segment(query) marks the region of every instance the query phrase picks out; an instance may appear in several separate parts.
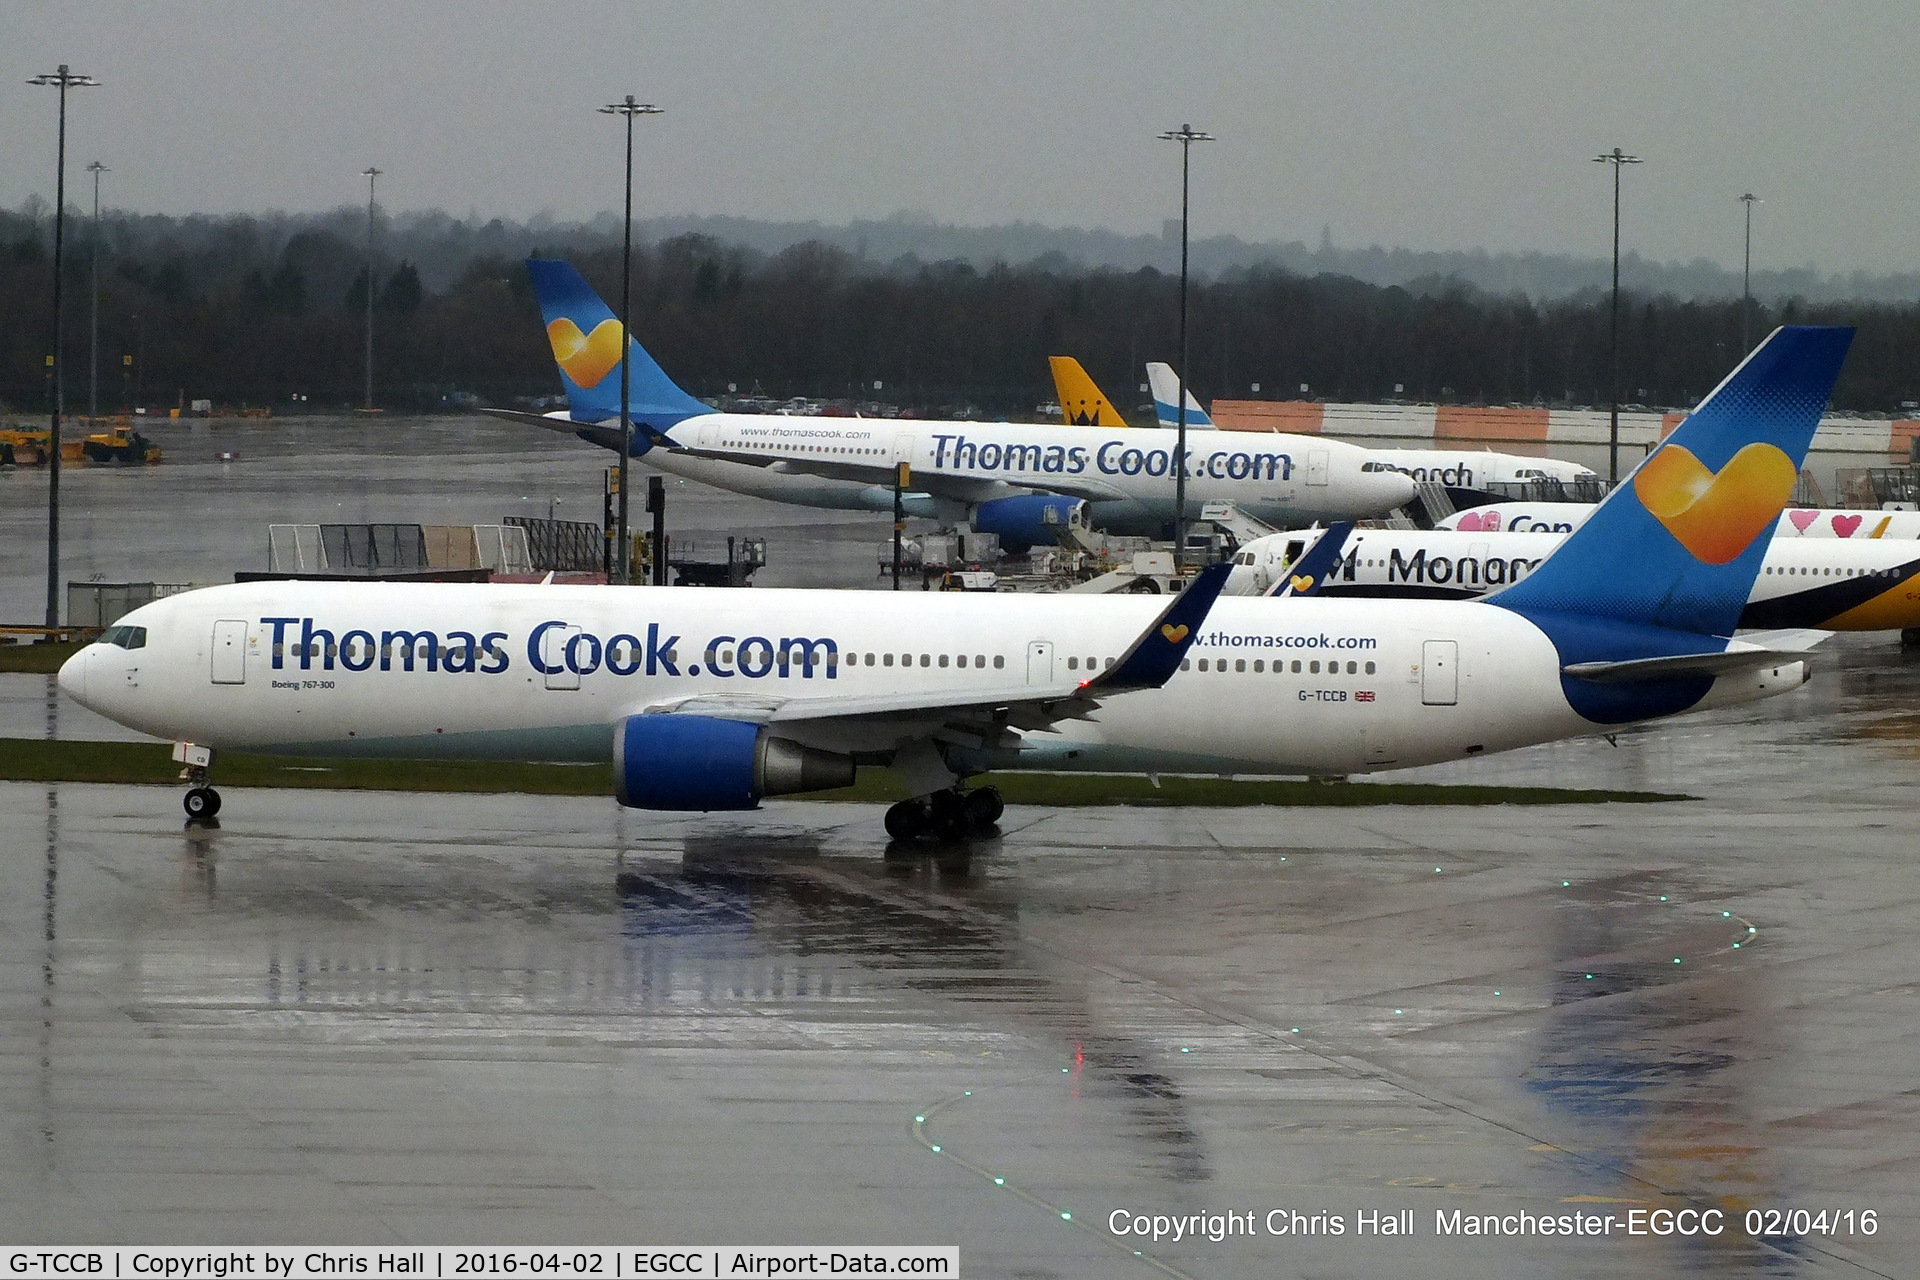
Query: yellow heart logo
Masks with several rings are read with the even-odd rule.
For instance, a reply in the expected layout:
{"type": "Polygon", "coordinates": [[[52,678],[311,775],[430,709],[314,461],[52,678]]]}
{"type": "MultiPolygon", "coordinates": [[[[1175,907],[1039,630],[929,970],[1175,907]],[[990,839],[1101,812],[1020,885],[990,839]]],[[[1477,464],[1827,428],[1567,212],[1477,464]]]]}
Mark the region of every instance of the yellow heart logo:
{"type": "Polygon", "coordinates": [[[1290,584],[1295,594],[1303,594],[1312,589],[1315,584],[1315,580],[1312,576],[1298,575],[1290,578],[1290,584]]]}
{"type": "Polygon", "coordinates": [[[1635,474],[1633,488],[1645,508],[1699,561],[1713,565],[1727,564],[1737,558],[1756,538],[1773,527],[1798,478],[1793,462],[1776,446],[1754,442],[1740,449],[1717,474],[1709,471],[1689,449],[1670,444],[1657,451],[1635,474]]]}
{"type": "Polygon", "coordinates": [[[1160,629],[1161,633],[1170,643],[1179,644],[1188,636],[1190,629],[1187,625],[1179,625],[1165,624],[1160,629]]]}
{"type": "Polygon", "coordinates": [[[573,320],[564,317],[551,322],[547,331],[556,360],[571,380],[583,389],[595,387],[620,361],[623,347],[621,326],[616,319],[609,318],[599,323],[590,334],[584,334],[573,320]]]}

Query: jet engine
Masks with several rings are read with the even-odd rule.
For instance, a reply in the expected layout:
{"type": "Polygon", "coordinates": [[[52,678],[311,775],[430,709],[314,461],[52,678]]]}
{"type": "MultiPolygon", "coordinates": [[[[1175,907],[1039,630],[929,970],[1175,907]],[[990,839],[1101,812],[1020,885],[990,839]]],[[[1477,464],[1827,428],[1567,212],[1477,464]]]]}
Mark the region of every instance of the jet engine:
{"type": "Polygon", "coordinates": [[[980,503],[973,510],[972,525],[977,532],[997,534],[1002,548],[1012,551],[1023,551],[1034,545],[1052,545],[1059,541],[1059,533],[1070,527],[1084,527],[1086,502],[1082,499],[1056,495],[1032,494],[995,499],[980,503]]]}
{"type": "Polygon", "coordinates": [[[856,771],[852,757],[808,747],[770,735],[764,725],[695,715],[643,714],[626,717],[617,728],[614,744],[615,795],[622,806],[659,810],[746,810],[756,808],[761,797],[844,787],[853,784],[856,771]]]}

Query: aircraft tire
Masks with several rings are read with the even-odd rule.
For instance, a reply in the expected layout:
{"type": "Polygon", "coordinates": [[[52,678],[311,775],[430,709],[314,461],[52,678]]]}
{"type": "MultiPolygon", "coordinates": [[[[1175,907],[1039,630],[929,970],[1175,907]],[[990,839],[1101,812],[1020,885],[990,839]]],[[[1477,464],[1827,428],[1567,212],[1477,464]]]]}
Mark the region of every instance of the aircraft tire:
{"type": "Polygon", "coordinates": [[[929,799],[930,809],[928,827],[937,838],[950,841],[963,839],[969,832],[971,826],[969,810],[966,800],[955,790],[949,789],[934,793],[929,799]]]}
{"type": "Polygon", "coordinates": [[[207,787],[195,787],[189,789],[183,798],[183,807],[189,820],[197,821],[211,818],[217,814],[219,807],[218,793],[207,787]]]}
{"type": "Polygon", "coordinates": [[[976,832],[985,832],[993,828],[1004,812],[1004,801],[997,788],[988,786],[970,792],[965,799],[966,814],[970,828],[976,832]]]}
{"type": "Polygon", "coordinates": [[[884,820],[884,826],[889,836],[897,840],[912,840],[927,832],[929,815],[924,801],[911,799],[894,804],[887,810],[884,820]]]}

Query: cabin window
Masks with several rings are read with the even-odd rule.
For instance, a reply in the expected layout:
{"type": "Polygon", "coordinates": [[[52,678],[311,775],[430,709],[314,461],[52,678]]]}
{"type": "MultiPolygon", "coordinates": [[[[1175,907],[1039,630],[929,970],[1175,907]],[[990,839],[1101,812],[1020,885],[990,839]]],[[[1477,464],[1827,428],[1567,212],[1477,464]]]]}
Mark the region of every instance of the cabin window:
{"type": "Polygon", "coordinates": [[[875,654],[871,652],[865,653],[864,665],[871,668],[875,663],[875,654]]]}
{"type": "Polygon", "coordinates": [[[1240,659],[1235,661],[1235,672],[1240,673],[1246,672],[1247,667],[1246,660],[1240,659]]]}
{"type": "Polygon", "coordinates": [[[1079,661],[1077,657],[1069,657],[1067,660],[1067,668],[1070,670],[1077,670],[1079,661]]]}
{"type": "Polygon", "coordinates": [[[1111,657],[1105,658],[1104,667],[1107,669],[1111,669],[1115,664],[1115,659],[1111,657]]]}
{"type": "Polygon", "coordinates": [[[1097,665],[1097,660],[1093,657],[1088,657],[1085,661],[1086,670],[1094,670],[1097,665]]]}
{"type": "Polygon", "coordinates": [[[1302,669],[1302,664],[1300,660],[1293,660],[1291,663],[1291,672],[1298,675],[1302,669]]]}
{"type": "Polygon", "coordinates": [[[1312,660],[1309,665],[1309,673],[1314,674],[1319,674],[1321,663],[1317,660],[1312,660]]]}
{"type": "Polygon", "coordinates": [[[1253,669],[1255,673],[1262,673],[1264,670],[1264,661],[1256,659],[1253,665],[1253,669]]]}
{"type": "Polygon", "coordinates": [[[986,665],[986,660],[985,655],[975,655],[974,662],[975,669],[984,669],[986,665]]]}
{"type": "Polygon", "coordinates": [[[1372,675],[1376,673],[1376,664],[1369,660],[1365,665],[1365,674],[1372,675]]]}
{"type": "Polygon", "coordinates": [[[1198,664],[1198,670],[1204,672],[1209,671],[1209,660],[1205,658],[1201,658],[1198,664]]]}
{"type": "MultiPolygon", "coordinates": [[[[919,657],[919,666],[925,668],[931,665],[931,660],[928,654],[922,653],[919,657]]],[[[942,665],[945,665],[943,658],[942,665]]]]}
{"type": "MultiPolygon", "coordinates": [[[[882,666],[891,668],[894,664],[894,655],[890,652],[884,655],[882,666]]],[[[871,660],[871,654],[868,659],[871,660]]]]}
{"type": "Polygon", "coordinates": [[[994,669],[1003,669],[1005,665],[1005,660],[1004,655],[995,655],[993,661],[994,669]]]}
{"type": "Polygon", "coordinates": [[[949,663],[949,655],[943,653],[939,655],[938,666],[943,669],[948,667],[949,663]]]}
{"type": "Polygon", "coordinates": [[[1179,670],[1186,671],[1191,668],[1191,661],[1187,659],[1182,659],[1179,670]]]}

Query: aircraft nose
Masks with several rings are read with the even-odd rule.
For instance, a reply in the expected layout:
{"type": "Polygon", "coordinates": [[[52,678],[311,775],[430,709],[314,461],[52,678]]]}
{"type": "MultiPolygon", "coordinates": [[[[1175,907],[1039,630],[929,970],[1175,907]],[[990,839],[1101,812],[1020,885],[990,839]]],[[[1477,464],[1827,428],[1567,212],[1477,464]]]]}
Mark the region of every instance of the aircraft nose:
{"type": "Polygon", "coordinates": [[[56,678],[58,687],[65,694],[84,706],[86,701],[87,672],[94,646],[89,645],[73,655],[60,667],[56,678]]]}
{"type": "Polygon", "coordinates": [[[1376,474],[1375,478],[1381,485],[1383,499],[1387,500],[1389,505],[1396,507],[1401,506],[1412,500],[1416,492],[1415,482],[1405,474],[1398,472],[1383,472],[1376,474]]]}

